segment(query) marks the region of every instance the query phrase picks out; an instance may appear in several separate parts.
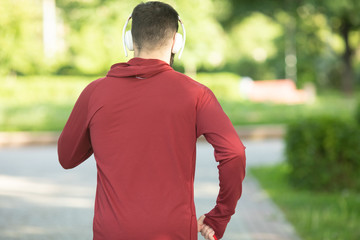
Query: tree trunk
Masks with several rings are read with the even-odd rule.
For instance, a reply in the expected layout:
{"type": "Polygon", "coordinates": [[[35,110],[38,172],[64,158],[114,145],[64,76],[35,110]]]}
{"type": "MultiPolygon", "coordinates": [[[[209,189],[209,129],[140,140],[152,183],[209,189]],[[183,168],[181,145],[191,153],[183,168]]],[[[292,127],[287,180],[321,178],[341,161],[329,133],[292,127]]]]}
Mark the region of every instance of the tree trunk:
{"type": "Polygon", "coordinates": [[[341,28],[341,34],[345,44],[345,51],[342,57],[343,58],[343,62],[342,77],[341,81],[343,92],[350,96],[353,92],[354,82],[354,71],[352,65],[352,59],[354,52],[354,51],[351,47],[349,41],[349,35],[351,27],[350,23],[347,19],[343,19],[342,25],[341,28]]]}
{"type": "MultiPolygon", "coordinates": [[[[297,64],[296,33],[297,23],[296,14],[291,14],[288,18],[287,20],[288,21],[284,23],[285,31],[285,75],[286,79],[290,79],[297,83],[297,64]]],[[[287,9],[287,11],[292,12],[294,8],[295,9],[296,9],[297,3],[293,0],[287,0],[285,3],[285,9],[287,9]]]]}

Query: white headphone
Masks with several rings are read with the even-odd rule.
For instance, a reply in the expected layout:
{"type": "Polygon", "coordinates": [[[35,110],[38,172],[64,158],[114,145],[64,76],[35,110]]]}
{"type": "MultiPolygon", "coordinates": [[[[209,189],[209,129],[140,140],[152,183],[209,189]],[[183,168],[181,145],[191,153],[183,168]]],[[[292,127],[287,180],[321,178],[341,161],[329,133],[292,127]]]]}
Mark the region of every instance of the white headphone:
{"type": "MultiPolygon", "coordinates": [[[[179,16],[178,17],[178,21],[180,22],[184,36],[184,38],[180,33],[176,33],[175,37],[175,41],[171,52],[175,54],[179,52],[178,58],[180,59],[185,46],[186,37],[186,33],[185,28],[179,16]]],[[[122,33],[123,41],[123,45],[126,58],[128,56],[127,49],[129,49],[129,51],[133,51],[133,42],[131,30],[126,31],[126,28],[130,19],[132,18],[132,14],[131,13],[127,20],[123,29],[123,35],[122,33]]]]}

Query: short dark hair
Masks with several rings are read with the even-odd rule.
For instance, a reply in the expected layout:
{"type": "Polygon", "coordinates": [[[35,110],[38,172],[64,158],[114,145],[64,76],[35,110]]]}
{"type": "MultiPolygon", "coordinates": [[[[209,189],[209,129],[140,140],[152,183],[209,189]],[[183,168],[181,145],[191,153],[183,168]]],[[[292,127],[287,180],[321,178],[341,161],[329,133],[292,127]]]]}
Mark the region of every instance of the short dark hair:
{"type": "Polygon", "coordinates": [[[178,14],[175,9],[168,4],[156,1],[149,1],[151,2],[141,3],[134,8],[132,15],[132,25],[131,29],[134,43],[139,50],[144,48],[148,49],[152,49],[160,46],[164,43],[166,39],[172,36],[178,29],[178,14]]]}

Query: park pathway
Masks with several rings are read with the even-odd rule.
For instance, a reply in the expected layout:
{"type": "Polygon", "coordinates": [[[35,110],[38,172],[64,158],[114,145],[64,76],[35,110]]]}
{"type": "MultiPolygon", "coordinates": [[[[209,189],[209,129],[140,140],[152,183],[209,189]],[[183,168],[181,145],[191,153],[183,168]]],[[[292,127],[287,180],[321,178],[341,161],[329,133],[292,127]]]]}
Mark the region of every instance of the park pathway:
{"type": "MultiPolygon", "coordinates": [[[[94,158],[90,159],[75,169],[66,171],[61,168],[57,161],[56,146],[35,146],[33,147],[11,148],[0,148],[0,239],[47,240],[75,239],[79,240],[92,239],[92,225],[93,209],[96,179],[96,172],[94,158]]],[[[272,202],[251,176],[247,176],[244,184],[243,195],[239,202],[236,213],[229,224],[223,239],[228,240],[299,240],[290,224],[286,222],[282,213],[272,202]]],[[[214,205],[218,189],[217,170],[213,155],[213,151],[210,145],[204,142],[199,142],[197,148],[198,156],[195,180],[195,201],[198,215],[208,212],[214,205]]],[[[247,167],[275,163],[283,160],[283,142],[279,140],[266,140],[262,141],[244,141],[247,151],[247,167]]],[[[203,238],[199,234],[199,240],[203,238]]]]}

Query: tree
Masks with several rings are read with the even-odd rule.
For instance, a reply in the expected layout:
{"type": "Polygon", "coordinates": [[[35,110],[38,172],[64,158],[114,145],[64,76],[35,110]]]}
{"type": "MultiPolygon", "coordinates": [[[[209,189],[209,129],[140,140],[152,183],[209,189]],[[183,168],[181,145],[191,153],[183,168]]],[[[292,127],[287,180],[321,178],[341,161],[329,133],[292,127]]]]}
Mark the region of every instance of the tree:
{"type": "MultiPolygon", "coordinates": [[[[84,1],[62,0],[55,0],[56,6],[57,32],[61,37],[60,51],[51,51],[46,57],[44,53],[43,28],[43,14],[42,4],[46,0],[0,0],[0,75],[6,75],[10,73],[17,74],[40,74],[44,73],[67,74],[80,74],[103,75],[113,63],[128,60],[124,56],[122,45],[122,29],[127,18],[133,9],[141,0],[128,1],[110,0],[90,0],[84,1]]],[[[221,26],[213,15],[217,10],[212,0],[167,0],[179,13],[185,25],[187,32],[187,39],[182,61],[174,61],[178,69],[184,68],[188,72],[196,72],[198,68],[207,69],[214,69],[225,62],[224,53],[226,45],[225,41],[226,37],[221,26]]],[[[54,35],[53,24],[47,29],[54,35]]],[[[49,45],[54,45],[54,41],[49,45]]]]}
{"type": "Polygon", "coordinates": [[[41,10],[41,2],[34,0],[23,1],[21,0],[1,0],[0,5],[0,75],[17,74],[31,74],[39,71],[43,71],[42,44],[41,23],[42,19],[41,10]]]}
{"type": "MultiPolygon", "coordinates": [[[[226,16],[222,16],[218,15],[218,18],[226,30],[226,31],[231,33],[237,25],[241,25],[243,21],[247,21],[255,15],[259,16],[258,21],[261,21],[261,17],[259,14],[266,16],[266,21],[262,21],[262,28],[257,26],[257,20],[252,22],[254,30],[259,32],[254,33],[247,37],[252,38],[253,34],[261,36],[263,41],[267,42],[268,47],[274,44],[281,44],[276,47],[278,50],[265,62],[268,64],[254,62],[247,65],[255,65],[262,67],[256,71],[267,72],[266,68],[270,69],[269,64],[280,66],[281,70],[273,67],[273,73],[277,73],[275,77],[282,78],[290,78],[296,82],[297,78],[296,67],[296,43],[295,45],[296,19],[293,17],[294,13],[294,4],[297,2],[292,0],[282,1],[279,0],[273,1],[247,0],[243,1],[230,0],[226,16]],[[284,39],[279,41],[279,37],[284,39]],[[282,36],[278,36],[280,32],[282,36]],[[281,29],[279,31],[279,25],[281,29]]],[[[271,76],[271,74],[261,74],[265,75],[271,76]]],[[[258,44],[261,42],[253,43],[258,44]]]]}
{"type": "Polygon", "coordinates": [[[313,4],[318,10],[320,12],[326,15],[328,22],[332,29],[341,36],[344,44],[344,49],[342,55],[342,87],[345,93],[351,94],[353,90],[355,82],[355,76],[353,67],[354,61],[354,53],[358,43],[351,42],[351,35],[355,33],[359,34],[360,28],[360,1],[356,0],[349,0],[333,1],[322,0],[318,1],[309,1],[309,4],[313,4]]]}
{"type": "MultiPolygon", "coordinates": [[[[122,43],[122,28],[127,18],[135,6],[142,1],[138,0],[134,1],[100,0],[85,1],[57,0],[57,7],[60,9],[61,17],[64,21],[66,28],[66,40],[70,54],[67,58],[69,61],[65,69],[73,66],[82,72],[90,74],[97,74],[105,72],[113,62],[128,60],[123,56],[122,43]]],[[[176,66],[180,67],[184,67],[186,72],[194,74],[199,67],[210,69],[222,64],[226,60],[222,57],[225,50],[225,35],[220,24],[216,20],[213,14],[216,10],[212,0],[171,0],[165,1],[173,6],[178,12],[184,24],[187,31],[187,39],[182,61],[175,61],[176,66]]],[[[131,20],[128,27],[130,30],[131,24],[131,20]]]]}
{"type": "MultiPolygon", "coordinates": [[[[325,0],[289,0],[283,1],[277,0],[271,1],[249,0],[240,1],[234,0],[230,0],[229,15],[220,19],[225,28],[228,29],[235,23],[255,11],[260,12],[268,16],[280,21],[284,28],[284,33],[288,34],[287,39],[291,36],[290,32],[296,33],[296,38],[291,44],[297,43],[294,49],[301,49],[301,51],[297,51],[298,65],[300,69],[300,74],[306,73],[305,78],[323,78],[323,69],[326,65],[327,78],[333,78],[334,69],[340,69],[340,76],[342,88],[345,93],[351,93],[354,87],[355,81],[354,66],[354,59],[356,48],[359,42],[354,36],[360,32],[360,1],[356,0],[331,1],[325,0]],[[338,47],[323,37],[325,31],[330,38],[336,38],[336,34],[342,39],[344,47],[340,54],[341,65],[339,67],[333,55],[339,55],[338,51],[338,47]],[[285,21],[281,21],[278,17],[280,13],[287,16],[285,21]],[[290,22],[296,23],[291,31],[290,22]],[[325,18],[325,24],[321,19],[325,18]],[[313,22],[308,24],[311,18],[313,22]],[[307,14],[303,13],[307,10],[307,14]],[[312,44],[306,44],[307,42],[312,44]]],[[[287,48],[286,43],[283,47],[287,48]]]]}

